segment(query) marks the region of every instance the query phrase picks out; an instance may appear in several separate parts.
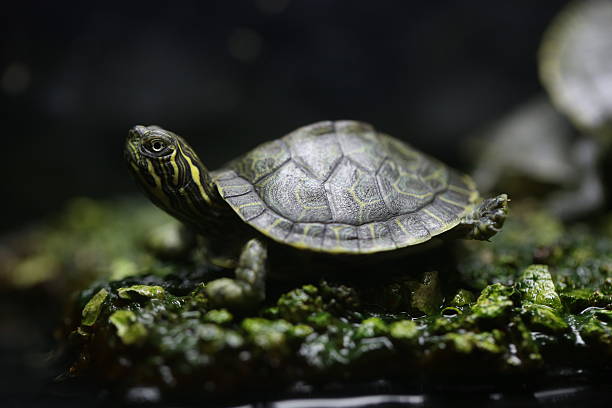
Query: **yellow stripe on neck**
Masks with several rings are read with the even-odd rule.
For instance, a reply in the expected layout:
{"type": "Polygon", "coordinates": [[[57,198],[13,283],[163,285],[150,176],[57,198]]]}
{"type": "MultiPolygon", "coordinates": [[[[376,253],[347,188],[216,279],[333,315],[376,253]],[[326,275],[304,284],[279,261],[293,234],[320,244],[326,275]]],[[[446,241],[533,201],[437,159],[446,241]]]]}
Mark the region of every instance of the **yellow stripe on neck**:
{"type": "Polygon", "coordinates": [[[157,197],[162,203],[168,207],[170,207],[170,203],[163,190],[161,186],[162,186],[161,180],[154,170],[152,163],[149,161],[147,161],[147,168],[149,175],[153,178],[155,185],[154,192],[157,197]]]}
{"type": "Polygon", "coordinates": [[[173,150],[173,151],[170,158],[170,162],[172,166],[173,170],[173,185],[178,187],[179,183],[179,173],[178,166],[175,159],[176,159],[176,150],[173,150]]]}
{"type": "Polygon", "coordinates": [[[183,151],[180,146],[182,156],[186,159],[186,160],[190,168],[193,180],[197,186],[202,198],[209,204],[211,204],[211,200],[209,196],[206,192],[204,187],[201,182],[200,174],[200,170],[198,168],[189,157],[183,151]]]}

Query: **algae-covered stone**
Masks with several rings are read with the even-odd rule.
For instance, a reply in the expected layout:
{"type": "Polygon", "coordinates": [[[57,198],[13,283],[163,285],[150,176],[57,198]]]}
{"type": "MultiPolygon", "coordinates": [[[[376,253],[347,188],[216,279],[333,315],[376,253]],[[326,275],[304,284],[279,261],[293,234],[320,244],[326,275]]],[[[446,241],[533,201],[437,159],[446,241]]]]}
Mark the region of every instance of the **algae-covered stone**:
{"type": "Polygon", "coordinates": [[[528,326],[533,330],[551,333],[559,333],[567,331],[569,327],[568,323],[553,309],[549,306],[534,303],[532,304],[523,305],[523,312],[527,318],[528,326]]]}
{"type": "Polygon", "coordinates": [[[545,265],[531,265],[523,271],[517,284],[517,287],[522,299],[522,303],[532,303],[551,307],[555,310],[561,310],[562,306],[561,301],[557,293],[547,266],[545,265]]]}
{"type": "Polygon", "coordinates": [[[427,314],[433,314],[439,311],[442,301],[442,296],[440,288],[439,273],[436,271],[428,271],[423,274],[421,281],[417,284],[412,293],[411,302],[411,306],[415,309],[427,314]]]}
{"type": "Polygon", "coordinates": [[[117,330],[117,334],[125,345],[139,344],[145,341],[148,332],[143,323],[137,321],[137,317],[135,313],[129,310],[118,310],[109,317],[109,321],[117,330]]]}
{"type": "Polygon", "coordinates": [[[508,330],[510,333],[510,340],[513,345],[510,349],[510,354],[507,359],[507,363],[511,366],[530,368],[530,366],[537,367],[544,361],[539,347],[534,338],[533,334],[521,319],[515,316],[511,320],[510,324],[508,326],[508,330]]]}
{"type": "Polygon", "coordinates": [[[326,309],[338,313],[342,313],[347,310],[354,310],[360,307],[361,301],[358,291],[353,286],[342,284],[331,284],[323,279],[319,284],[321,296],[326,304],[326,309]]]}
{"type": "Polygon", "coordinates": [[[452,332],[460,332],[468,330],[473,330],[477,328],[476,322],[481,315],[475,314],[466,314],[464,315],[459,313],[449,316],[444,314],[449,312],[444,309],[441,316],[437,316],[429,321],[427,327],[429,334],[442,334],[452,332]]]}
{"type": "Polygon", "coordinates": [[[591,234],[588,225],[582,234],[572,232],[546,241],[550,247],[532,243],[529,230],[517,230],[511,246],[501,234],[494,244],[481,247],[476,254],[485,270],[474,280],[456,272],[452,257],[444,260],[442,266],[416,257],[408,272],[401,263],[395,275],[357,279],[349,276],[309,284],[284,282],[270,289],[267,305],[233,314],[224,309],[213,309],[205,294],[206,283],[225,271],[201,272],[203,265],[186,260],[176,263],[164,260],[164,268],[172,274],[159,274],[147,265],[143,268],[137,254],[114,256],[116,263],[135,264],[143,275],[131,276],[120,281],[99,281],[81,293],[74,312],[76,317],[83,311],[83,325],[78,320],[70,327],[80,355],[76,375],[91,373],[131,384],[158,386],[172,391],[195,388],[210,391],[279,388],[296,381],[323,383],[338,379],[368,381],[374,378],[405,378],[410,381],[425,372],[436,382],[439,374],[457,373],[468,383],[471,375],[484,376],[496,382],[506,373],[537,374],[542,368],[563,369],[599,368],[612,365],[611,329],[612,325],[610,263],[612,240],[591,234]],[[486,275],[489,265],[502,275],[486,275]],[[557,292],[563,307],[551,300],[557,292]],[[537,260],[549,267],[529,266],[537,260]]]}
{"type": "Polygon", "coordinates": [[[418,338],[419,333],[419,329],[417,324],[412,320],[400,320],[392,323],[389,327],[389,332],[392,338],[400,340],[414,340],[418,338]]]}
{"type": "Polygon", "coordinates": [[[290,336],[296,338],[304,338],[308,336],[314,332],[314,329],[310,326],[303,324],[299,324],[292,327],[291,328],[289,332],[290,336]]]}
{"type": "Polygon", "coordinates": [[[347,349],[342,347],[342,342],[338,340],[339,336],[334,336],[330,333],[314,334],[306,338],[304,342],[300,345],[298,352],[299,357],[305,362],[308,367],[313,368],[319,372],[324,372],[338,365],[345,366],[350,362],[347,349]]]}
{"type": "Polygon", "coordinates": [[[117,291],[118,297],[125,299],[134,299],[134,295],[149,298],[160,298],[166,293],[163,287],[159,286],[137,285],[132,285],[134,286],[119,288],[117,291]]]}
{"type": "Polygon", "coordinates": [[[459,289],[453,297],[449,303],[449,306],[462,308],[461,307],[467,306],[474,302],[475,300],[473,293],[465,289],[459,289]]]}
{"type": "Polygon", "coordinates": [[[609,305],[612,306],[612,293],[603,293],[602,291],[583,288],[570,290],[559,293],[563,305],[573,313],[579,313],[584,310],[591,307],[605,307],[609,305]]]}
{"type": "Polygon", "coordinates": [[[286,334],[291,330],[292,326],[289,322],[282,320],[276,320],[274,321],[261,318],[248,318],[243,320],[241,327],[248,333],[249,337],[257,347],[266,350],[279,350],[284,349],[287,345],[287,338],[286,334]]]}
{"type": "Polygon", "coordinates": [[[313,325],[315,328],[322,329],[334,324],[337,320],[331,313],[327,312],[317,312],[310,315],[307,319],[307,323],[313,325]]]}
{"type": "Polygon", "coordinates": [[[496,319],[508,314],[513,305],[513,302],[510,298],[513,292],[512,288],[496,282],[495,284],[487,286],[481,293],[472,309],[473,315],[475,318],[496,319]]]}
{"type": "Polygon", "coordinates": [[[82,317],[81,324],[85,326],[90,326],[94,325],[97,319],[100,314],[103,304],[109,294],[107,290],[103,288],[98,291],[87,303],[82,311],[82,317]]]}
{"type": "Polygon", "coordinates": [[[285,319],[294,322],[304,321],[311,314],[322,311],[324,307],[324,303],[322,298],[319,293],[318,288],[312,285],[304,285],[303,287],[295,289],[284,294],[280,297],[277,303],[279,314],[285,319]]]}
{"type": "Polygon", "coordinates": [[[196,334],[196,339],[193,347],[183,347],[183,352],[188,353],[194,348],[198,348],[206,354],[215,355],[213,354],[227,348],[231,348],[233,349],[241,347],[244,343],[244,339],[242,335],[233,330],[226,330],[219,326],[211,323],[199,324],[196,322],[192,322],[192,326],[196,334]]]}
{"type": "Polygon", "coordinates": [[[227,323],[231,322],[233,320],[233,316],[230,312],[225,309],[214,309],[207,312],[204,316],[204,321],[213,323],[221,325],[227,323]]]}
{"type": "Polygon", "coordinates": [[[388,329],[387,325],[383,321],[383,320],[377,317],[372,317],[362,321],[360,325],[357,328],[355,336],[357,338],[374,337],[388,334],[388,329]]]}
{"type": "Polygon", "coordinates": [[[602,348],[605,354],[600,357],[612,356],[612,328],[609,323],[612,323],[612,311],[606,310],[603,314],[603,319],[599,319],[595,310],[591,314],[582,325],[579,330],[580,334],[584,340],[588,344],[602,348]],[[608,321],[601,321],[604,319],[608,321]]]}
{"type": "Polygon", "coordinates": [[[504,349],[499,345],[498,338],[502,332],[496,331],[494,332],[488,332],[476,333],[472,332],[454,333],[449,333],[443,336],[442,340],[456,351],[463,354],[470,354],[475,350],[479,350],[491,353],[501,353],[504,349]]]}
{"type": "MultiPolygon", "coordinates": [[[[322,372],[334,372],[340,368],[339,375],[349,375],[348,368],[353,367],[356,371],[358,367],[366,366],[370,374],[381,370],[380,359],[387,357],[393,352],[394,348],[393,344],[387,336],[382,335],[376,336],[376,330],[362,329],[340,322],[336,322],[335,326],[330,326],[325,332],[313,334],[304,339],[299,349],[299,355],[308,366],[322,372]],[[363,337],[364,334],[373,335],[373,337],[363,337]]],[[[381,328],[380,323],[372,319],[367,325],[381,328]]]]}

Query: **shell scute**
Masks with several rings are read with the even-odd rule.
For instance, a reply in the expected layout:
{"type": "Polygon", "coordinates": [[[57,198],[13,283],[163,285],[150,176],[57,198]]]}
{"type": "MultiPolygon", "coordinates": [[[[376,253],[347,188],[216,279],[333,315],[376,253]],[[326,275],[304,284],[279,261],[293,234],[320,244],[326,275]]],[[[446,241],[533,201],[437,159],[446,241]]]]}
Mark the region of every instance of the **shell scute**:
{"type": "Polygon", "coordinates": [[[280,238],[284,240],[288,237],[291,232],[294,223],[286,218],[280,216],[273,211],[266,209],[261,213],[250,221],[251,224],[261,230],[266,234],[272,235],[280,238]]]}
{"type": "Polygon", "coordinates": [[[379,169],[386,157],[387,153],[384,147],[377,138],[376,133],[372,127],[368,125],[362,124],[355,126],[351,122],[345,121],[336,124],[336,135],[345,157],[356,163],[368,171],[374,173],[379,169]]]}
{"type": "Polygon", "coordinates": [[[291,232],[287,237],[286,242],[291,245],[300,248],[319,250],[323,248],[323,241],[326,228],[326,224],[312,223],[295,223],[291,232]]]}
{"type": "Polygon", "coordinates": [[[396,247],[390,229],[387,224],[387,222],[374,222],[366,224],[357,227],[360,247],[360,252],[364,253],[377,252],[381,250],[381,248],[387,249],[396,247]]]}
{"type": "Polygon", "coordinates": [[[327,130],[331,133],[313,133],[306,131],[298,130],[288,135],[283,138],[290,150],[292,159],[306,171],[313,175],[317,179],[323,181],[327,179],[343,156],[342,150],[334,133],[332,128],[323,127],[315,129],[320,132],[327,130]]]}
{"type": "Polygon", "coordinates": [[[376,177],[382,194],[388,207],[394,215],[415,211],[432,201],[434,196],[434,192],[428,184],[422,181],[418,174],[406,171],[406,169],[400,166],[393,159],[388,159],[383,164],[376,177]]]}
{"type": "Polygon", "coordinates": [[[360,243],[357,230],[357,227],[345,224],[327,224],[325,228],[323,246],[327,250],[331,252],[354,252],[356,253],[360,251],[360,243]]]}
{"type": "Polygon", "coordinates": [[[380,193],[375,176],[348,159],[344,159],[338,166],[325,184],[335,222],[353,225],[359,225],[376,220],[382,221],[389,217],[389,211],[380,193]]]}
{"type": "Polygon", "coordinates": [[[432,192],[437,193],[444,191],[448,185],[448,168],[444,164],[434,159],[423,161],[418,173],[422,182],[427,185],[432,192]]]}
{"type": "Polygon", "coordinates": [[[418,214],[405,214],[394,218],[387,223],[392,237],[397,246],[401,247],[418,244],[427,240],[431,237],[430,233],[418,214]]]}
{"type": "Polygon", "coordinates": [[[255,185],[257,192],[272,210],[295,222],[330,222],[332,218],[328,203],[325,189],[322,183],[308,174],[299,166],[292,162],[288,162],[273,175],[264,178],[255,185]]]}
{"type": "Polygon", "coordinates": [[[265,143],[257,148],[248,153],[239,159],[234,161],[230,165],[236,172],[241,177],[254,183],[275,171],[291,159],[291,155],[284,143],[280,140],[277,140],[265,143]]]}

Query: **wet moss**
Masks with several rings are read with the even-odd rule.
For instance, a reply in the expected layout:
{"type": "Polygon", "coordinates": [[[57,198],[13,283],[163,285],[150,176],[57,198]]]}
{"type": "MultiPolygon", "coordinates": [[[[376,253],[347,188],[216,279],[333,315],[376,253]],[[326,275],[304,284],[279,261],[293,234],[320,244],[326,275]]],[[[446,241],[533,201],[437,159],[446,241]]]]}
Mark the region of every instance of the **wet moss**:
{"type": "Polygon", "coordinates": [[[108,295],[108,291],[103,288],[98,291],[87,303],[82,310],[82,316],[81,325],[86,326],[92,326],[96,321],[101,311],[102,306],[108,295]]]}
{"type": "Polygon", "coordinates": [[[135,313],[129,310],[118,310],[109,317],[108,322],[114,326],[117,331],[117,335],[125,345],[140,344],[144,342],[147,336],[148,332],[143,323],[139,322],[135,313]]]}
{"type": "Polygon", "coordinates": [[[499,319],[508,316],[514,304],[510,297],[514,294],[514,288],[512,287],[503,285],[499,283],[495,283],[484,288],[472,308],[472,317],[475,319],[499,319]]]}
{"type": "MultiPolygon", "coordinates": [[[[51,236],[41,238],[32,259],[53,259],[49,270],[30,279],[64,279],[64,289],[80,288],[67,319],[66,336],[78,356],[69,371],[74,376],[91,376],[124,386],[151,385],[170,390],[195,389],[216,392],[251,389],[279,388],[297,381],[321,383],[331,380],[391,378],[407,381],[453,375],[467,381],[471,378],[500,378],[508,374],[524,376],[556,369],[603,369],[612,366],[612,238],[595,227],[563,224],[543,211],[525,207],[491,243],[460,243],[454,248],[455,259],[448,250],[439,264],[415,265],[410,272],[385,276],[381,273],[369,280],[323,280],[314,273],[311,281],[294,284],[268,281],[270,297],[260,307],[246,312],[214,308],[206,298],[204,281],[233,272],[216,270],[205,263],[200,247],[182,247],[176,227],[157,228],[151,243],[146,232],[158,221],[134,218],[136,204],[106,204],[84,201],[73,205],[51,236]],[[68,270],[60,275],[54,268],[68,270]],[[114,244],[104,242],[116,236],[114,244]]],[[[26,258],[15,257],[12,262],[27,266],[26,258]]]]}
{"type": "Polygon", "coordinates": [[[521,296],[521,300],[523,304],[534,304],[548,307],[560,312],[562,308],[561,301],[557,293],[551,276],[546,265],[531,265],[522,272],[519,278],[517,285],[517,289],[521,296]]]}
{"type": "Polygon", "coordinates": [[[162,286],[139,285],[132,285],[134,286],[119,288],[117,291],[117,295],[121,298],[128,299],[132,299],[136,297],[157,298],[163,297],[165,291],[162,286]]]}
{"type": "Polygon", "coordinates": [[[419,333],[419,329],[417,324],[412,320],[399,320],[392,323],[389,327],[389,333],[392,339],[402,341],[416,341],[418,337],[419,333]]]}

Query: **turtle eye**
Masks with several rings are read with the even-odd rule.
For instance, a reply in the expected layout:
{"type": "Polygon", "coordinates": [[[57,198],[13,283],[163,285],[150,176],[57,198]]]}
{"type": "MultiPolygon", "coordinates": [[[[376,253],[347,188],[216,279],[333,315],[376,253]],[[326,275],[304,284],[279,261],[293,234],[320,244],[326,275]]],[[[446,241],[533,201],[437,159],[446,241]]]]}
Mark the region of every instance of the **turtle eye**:
{"type": "Polygon", "coordinates": [[[143,148],[146,153],[153,156],[160,157],[166,154],[170,147],[169,143],[165,140],[161,138],[153,138],[148,140],[143,143],[143,148]]]}
{"type": "Polygon", "coordinates": [[[151,147],[153,151],[158,152],[162,151],[164,147],[164,144],[160,141],[158,140],[154,140],[156,141],[151,142],[151,147]]]}

